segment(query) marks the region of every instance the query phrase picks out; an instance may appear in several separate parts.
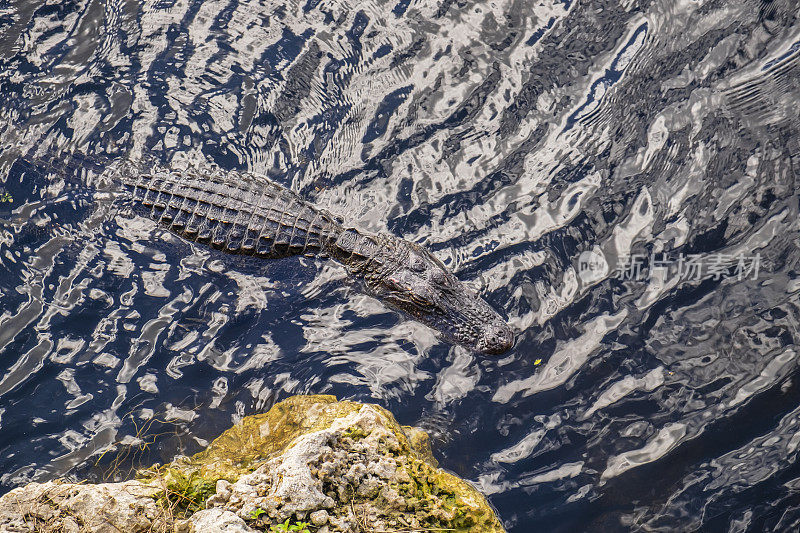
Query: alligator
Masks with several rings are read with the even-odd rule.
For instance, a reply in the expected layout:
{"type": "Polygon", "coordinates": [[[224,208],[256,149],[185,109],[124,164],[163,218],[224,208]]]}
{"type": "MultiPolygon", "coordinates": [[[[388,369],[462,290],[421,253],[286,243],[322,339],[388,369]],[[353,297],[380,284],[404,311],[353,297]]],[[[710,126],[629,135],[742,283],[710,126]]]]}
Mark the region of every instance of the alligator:
{"type": "Polygon", "coordinates": [[[370,234],[345,225],[342,221],[327,211],[317,208],[292,191],[262,176],[237,172],[161,169],[142,171],[128,169],[118,174],[135,204],[145,209],[155,221],[184,238],[229,253],[265,258],[279,258],[301,255],[330,258],[342,264],[353,277],[361,281],[367,292],[391,307],[408,315],[431,328],[446,340],[484,354],[503,354],[513,346],[514,338],[511,329],[492,307],[465,284],[461,282],[431,253],[417,244],[386,233],[370,234]]]}

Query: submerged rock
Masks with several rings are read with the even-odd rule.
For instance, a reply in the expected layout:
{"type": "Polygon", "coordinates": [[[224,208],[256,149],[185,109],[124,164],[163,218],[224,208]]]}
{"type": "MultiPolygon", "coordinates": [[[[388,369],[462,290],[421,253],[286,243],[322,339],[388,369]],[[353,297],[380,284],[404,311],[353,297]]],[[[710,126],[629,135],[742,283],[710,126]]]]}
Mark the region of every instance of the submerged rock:
{"type": "Polygon", "coordinates": [[[98,518],[98,509],[116,509],[125,505],[138,511],[114,513],[125,523],[107,525],[131,532],[146,531],[264,531],[280,523],[303,525],[312,533],[375,531],[446,530],[476,533],[491,533],[505,531],[484,497],[466,482],[436,467],[424,431],[399,425],[388,411],[375,405],[336,400],[333,396],[295,396],[275,405],[268,413],[250,416],[221,435],[207,449],[189,458],[181,457],[166,466],[141,472],[139,480],[120,484],[78,485],[65,483],[31,484],[0,497],[0,531],[71,531],[63,522],[52,521],[66,511],[84,531],[107,531],[96,519],[90,527],[87,518],[98,518]],[[62,498],[35,505],[45,488],[95,492],[99,496],[85,497],[82,507],[62,498]],[[10,517],[33,513],[38,513],[38,530],[10,517]],[[119,492],[130,491],[132,501],[119,492]]]}

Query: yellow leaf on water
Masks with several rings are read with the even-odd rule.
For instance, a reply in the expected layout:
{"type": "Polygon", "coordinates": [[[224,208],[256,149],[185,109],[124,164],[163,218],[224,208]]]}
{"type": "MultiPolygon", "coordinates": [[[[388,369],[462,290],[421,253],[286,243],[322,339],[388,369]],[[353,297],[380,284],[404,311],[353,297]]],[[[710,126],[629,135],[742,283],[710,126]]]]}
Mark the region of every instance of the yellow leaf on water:
{"type": "Polygon", "coordinates": [[[536,359],[534,363],[534,365],[538,365],[541,364],[542,360],[543,359],[536,359]]]}

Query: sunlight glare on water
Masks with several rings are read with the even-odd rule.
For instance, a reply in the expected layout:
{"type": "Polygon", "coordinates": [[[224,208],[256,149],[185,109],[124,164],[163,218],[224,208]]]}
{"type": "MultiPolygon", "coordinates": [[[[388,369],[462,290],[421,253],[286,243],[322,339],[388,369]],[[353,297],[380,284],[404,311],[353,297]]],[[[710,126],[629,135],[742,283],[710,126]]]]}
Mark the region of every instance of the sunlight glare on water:
{"type": "Polygon", "coordinates": [[[489,497],[509,531],[787,531],[799,528],[800,387],[797,382],[800,128],[800,14],[791,0],[716,2],[708,0],[598,1],[436,1],[108,0],[25,0],[0,7],[0,445],[0,493],[31,480],[65,476],[102,478],[98,457],[110,446],[136,443],[141,422],[155,418],[153,446],[128,462],[131,468],[196,451],[232,423],[294,393],[324,393],[385,406],[402,422],[430,430],[441,465],[471,481],[489,497]],[[402,317],[359,290],[337,264],[305,258],[268,261],[232,257],[183,241],[115,200],[101,179],[104,168],[121,160],[255,172],[268,176],[365,231],[388,231],[424,245],[508,318],[518,337],[511,353],[487,358],[441,341],[425,326],[402,317]]]}

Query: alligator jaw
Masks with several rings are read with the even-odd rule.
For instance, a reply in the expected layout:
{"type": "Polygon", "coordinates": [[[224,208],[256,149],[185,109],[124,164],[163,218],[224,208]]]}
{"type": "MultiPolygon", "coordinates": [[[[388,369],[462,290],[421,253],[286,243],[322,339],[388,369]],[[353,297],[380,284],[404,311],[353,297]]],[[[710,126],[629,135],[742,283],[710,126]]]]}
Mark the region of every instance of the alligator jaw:
{"type": "Polygon", "coordinates": [[[341,233],[331,249],[331,256],[345,265],[353,276],[363,280],[368,291],[388,305],[405,313],[435,330],[446,340],[485,354],[498,355],[510,350],[514,342],[513,332],[498,313],[485,301],[465,284],[461,282],[437,259],[429,252],[416,244],[387,234],[367,235],[348,228],[341,233]]]}
{"type": "Polygon", "coordinates": [[[507,352],[513,347],[514,339],[513,332],[499,314],[486,302],[462,283],[455,280],[459,288],[455,293],[449,293],[445,307],[446,311],[441,314],[433,314],[428,317],[417,317],[418,320],[435,329],[446,339],[472,350],[489,355],[500,355],[507,352]]]}

